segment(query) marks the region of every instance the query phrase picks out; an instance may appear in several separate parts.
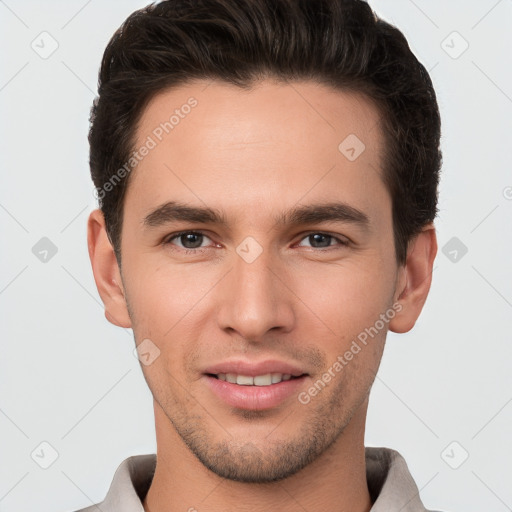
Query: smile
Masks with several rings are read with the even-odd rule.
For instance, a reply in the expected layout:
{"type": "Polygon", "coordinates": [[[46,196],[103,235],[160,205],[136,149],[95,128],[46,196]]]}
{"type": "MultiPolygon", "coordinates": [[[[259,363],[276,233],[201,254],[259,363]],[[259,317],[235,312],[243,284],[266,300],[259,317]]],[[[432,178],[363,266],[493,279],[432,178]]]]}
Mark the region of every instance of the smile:
{"type": "Polygon", "coordinates": [[[283,381],[287,381],[293,378],[291,374],[275,373],[269,373],[255,376],[239,375],[232,373],[220,373],[212,375],[223,381],[244,386],[268,386],[279,383],[283,381]]]}

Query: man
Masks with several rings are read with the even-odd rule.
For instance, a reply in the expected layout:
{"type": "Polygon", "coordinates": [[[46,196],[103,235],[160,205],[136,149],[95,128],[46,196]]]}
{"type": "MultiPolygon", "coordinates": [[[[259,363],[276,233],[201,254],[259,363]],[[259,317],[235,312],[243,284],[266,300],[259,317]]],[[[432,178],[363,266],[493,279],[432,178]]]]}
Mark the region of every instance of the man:
{"type": "Polygon", "coordinates": [[[434,224],[440,165],[440,118],[431,80],[398,30],[376,17],[365,1],[353,0],[169,0],[133,13],[114,35],[105,52],[100,73],[99,96],[92,109],[89,142],[91,171],[101,207],[88,218],[88,246],[96,283],[110,323],[133,330],[143,374],[153,395],[158,453],[131,457],[121,464],[103,503],[83,510],[168,512],[187,511],[332,511],[341,512],[426,511],[403,457],[390,448],[364,448],[364,432],[369,393],[383,353],[387,330],[402,334],[413,328],[428,295],[437,247],[434,224]]]}

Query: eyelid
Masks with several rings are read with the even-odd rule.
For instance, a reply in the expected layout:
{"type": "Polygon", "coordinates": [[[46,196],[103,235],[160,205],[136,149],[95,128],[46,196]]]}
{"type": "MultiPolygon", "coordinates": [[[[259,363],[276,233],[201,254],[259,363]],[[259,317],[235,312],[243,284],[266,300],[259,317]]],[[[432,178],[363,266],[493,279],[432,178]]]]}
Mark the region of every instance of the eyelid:
{"type": "MultiPolygon", "coordinates": [[[[172,245],[176,245],[171,242],[175,239],[179,239],[182,235],[189,234],[197,234],[209,239],[213,242],[210,236],[207,235],[204,231],[200,230],[194,230],[196,229],[191,230],[185,230],[178,232],[173,233],[165,237],[162,242],[163,246],[168,244],[172,245]]],[[[201,247],[193,249],[177,246],[180,250],[187,251],[191,251],[198,252],[209,247],[201,247]]]]}
{"type": "MultiPolygon", "coordinates": [[[[316,234],[326,235],[339,242],[339,246],[348,246],[352,241],[347,237],[342,235],[331,233],[327,231],[316,230],[312,230],[305,233],[302,233],[298,243],[302,242],[303,240],[311,235],[316,234]]],[[[327,250],[336,248],[336,245],[332,246],[329,246],[325,248],[319,248],[311,247],[312,249],[323,250],[327,250]]]]}

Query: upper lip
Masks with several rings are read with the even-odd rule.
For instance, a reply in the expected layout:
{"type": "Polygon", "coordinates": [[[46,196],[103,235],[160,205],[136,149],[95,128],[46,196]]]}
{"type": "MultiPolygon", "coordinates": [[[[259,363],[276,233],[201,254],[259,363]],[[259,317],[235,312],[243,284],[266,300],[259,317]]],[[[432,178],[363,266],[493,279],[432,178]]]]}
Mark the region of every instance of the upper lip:
{"type": "Polygon", "coordinates": [[[252,362],[244,360],[228,360],[212,365],[205,369],[204,373],[209,374],[214,374],[227,373],[254,377],[271,373],[289,374],[297,377],[307,373],[300,369],[297,365],[277,360],[268,360],[257,362],[252,362]]]}

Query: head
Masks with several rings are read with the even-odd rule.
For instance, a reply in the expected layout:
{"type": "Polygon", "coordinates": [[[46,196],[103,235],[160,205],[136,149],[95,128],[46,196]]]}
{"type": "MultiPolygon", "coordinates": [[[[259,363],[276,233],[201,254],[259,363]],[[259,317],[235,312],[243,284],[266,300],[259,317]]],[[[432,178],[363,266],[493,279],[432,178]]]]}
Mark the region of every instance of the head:
{"type": "Polygon", "coordinates": [[[101,65],[98,96],[91,111],[90,166],[100,206],[89,218],[89,249],[95,277],[110,322],[133,329],[136,343],[156,356],[141,368],[155,399],[157,423],[173,431],[207,468],[225,477],[246,481],[277,480],[295,473],[317,459],[361,416],[381,358],[387,331],[406,332],[413,327],[427,297],[437,247],[434,230],[440,165],[440,116],[429,74],[413,55],[402,33],[376,16],[366,2],[359,0],[170,0],[133,13],[110,40],[101,65]],[[220,397],[214,389],[224,364],[263,363],[291,367],[296,374],[294,394],[269,407],[245,407],[220,397]]]}

